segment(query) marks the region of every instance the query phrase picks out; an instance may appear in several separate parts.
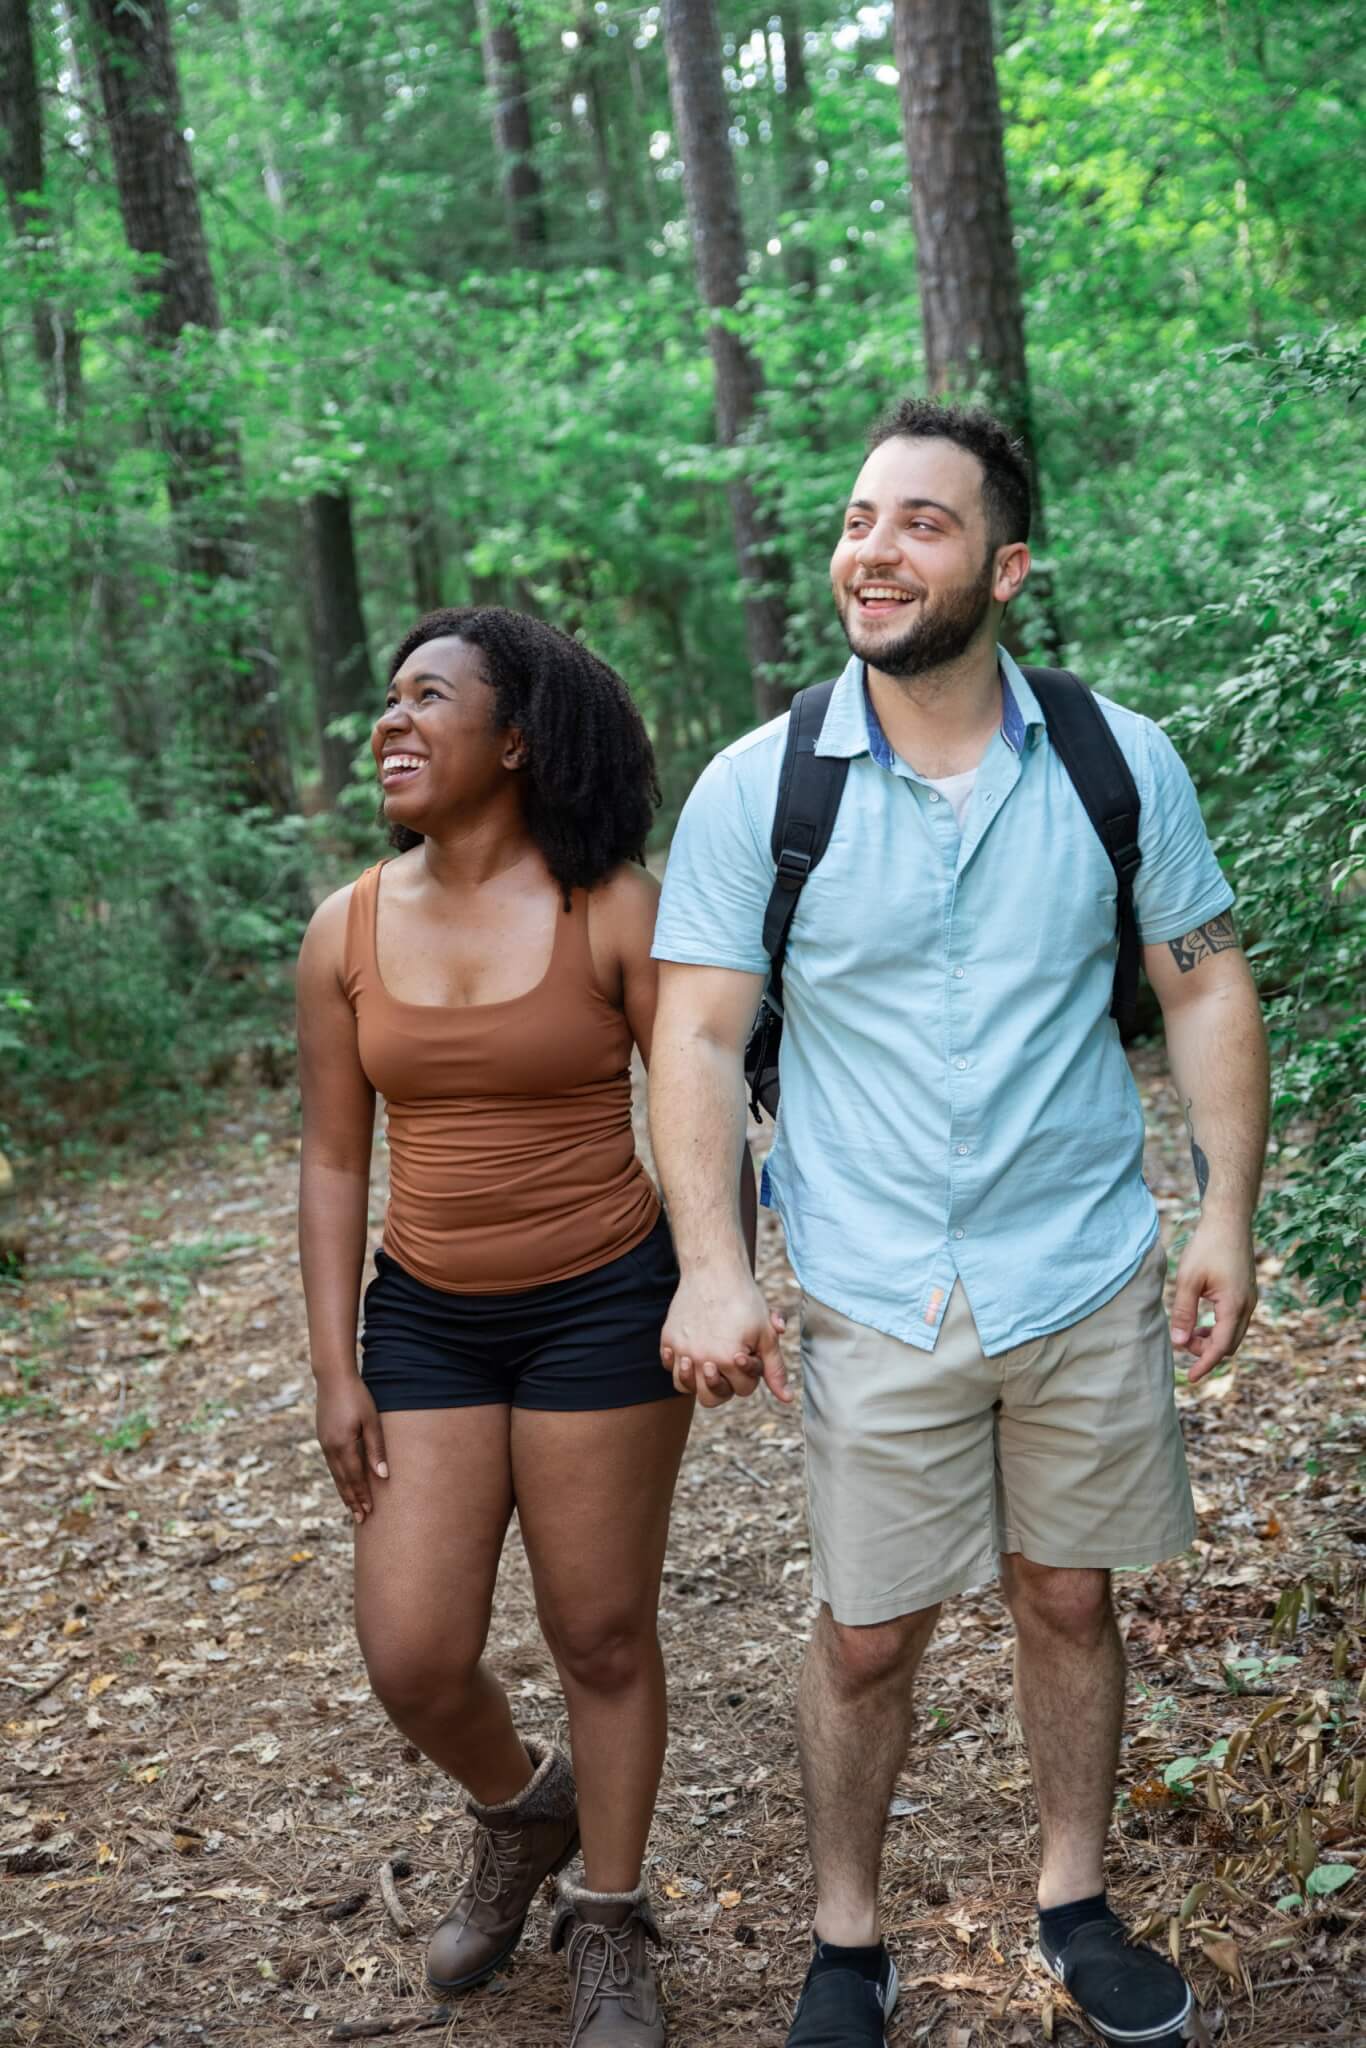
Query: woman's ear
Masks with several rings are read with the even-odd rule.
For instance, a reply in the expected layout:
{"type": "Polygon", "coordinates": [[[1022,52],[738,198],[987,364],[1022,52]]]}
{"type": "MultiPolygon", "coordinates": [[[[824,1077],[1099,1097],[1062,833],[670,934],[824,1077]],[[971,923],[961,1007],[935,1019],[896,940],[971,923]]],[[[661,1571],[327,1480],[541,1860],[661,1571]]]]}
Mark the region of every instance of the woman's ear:
{"type": "Polygon", "coordinates": [[[504,767],[510,770],[520,770],[526,767],[529,757],[529,748],[525,737],[519,728],[509,727],[506,732],[502,761],[504,767]]]}

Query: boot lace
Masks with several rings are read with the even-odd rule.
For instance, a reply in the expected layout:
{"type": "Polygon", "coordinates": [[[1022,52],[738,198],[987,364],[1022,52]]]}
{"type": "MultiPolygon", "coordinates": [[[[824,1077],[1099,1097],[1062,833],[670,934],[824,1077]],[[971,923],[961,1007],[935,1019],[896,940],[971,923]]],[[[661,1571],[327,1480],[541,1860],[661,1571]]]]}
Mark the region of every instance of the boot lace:
{"type": "Polygon", "coordinates": [[[481,1827],[478,1833],[469,1883],[472,1898],[482,1904],[493,1904],[510,1883],[519,1845],[519,1830],[481,1827]]]}
{"type": "Polygon", "coordinates": [[[575,2048],[597,2002],[607,1998],[624,2001],[630,1993],[632,1980],[630,1945],[632,1922],[617,1930],[579,1920],[569,1939],[567,1959],[573,1983],[574,2020],[566,2048],[575,2048]]]}

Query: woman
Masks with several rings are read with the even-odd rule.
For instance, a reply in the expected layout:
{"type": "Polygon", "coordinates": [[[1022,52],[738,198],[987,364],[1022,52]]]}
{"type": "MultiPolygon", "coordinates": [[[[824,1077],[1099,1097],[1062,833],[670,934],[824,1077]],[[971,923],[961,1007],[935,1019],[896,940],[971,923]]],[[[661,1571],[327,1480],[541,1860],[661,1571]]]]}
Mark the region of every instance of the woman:
{"type": "Polygon", "coordinates": [[[357,1629],[374,1690],[400,1731],[466,1788],[477,1834],[471,1871],[428,1947],[428,1976],[442,1995],[479,1984],[513,1952],[537,1886],[583,1848],[585,1885],[561,1884],[553,1946],[569,1950],[571,2043],[665,2041],[647,1943],[659,1937],[639,1879],[666,1740],[666,1696],[655,1618],[670,1506],[693,1407],[659,1367],[659,1335],[677,1275],[668,1228],[632,1142],[629,1071],[632,1041],[648,1059],[656,989],[650,950],[658,887],[638,863],[658,793],[649,738],[620,678],[582,646],[544,623],[499,608],[432,613],[402,641],[372,742],[397,855],[325,901],[310,924],[299,962],[299,1031],[303,1100],[300,1242],[321,1446],[354,1524],[357,1629]],[[573,1760],[517,1734],[504,1690],[483,1660],[498,1560],[514,1505],[533,1576],[538,1612],[566,1697],[573,1760]],[[356,1359],[375,1096],[385,1097],[392,1190],[356,1359]]]}

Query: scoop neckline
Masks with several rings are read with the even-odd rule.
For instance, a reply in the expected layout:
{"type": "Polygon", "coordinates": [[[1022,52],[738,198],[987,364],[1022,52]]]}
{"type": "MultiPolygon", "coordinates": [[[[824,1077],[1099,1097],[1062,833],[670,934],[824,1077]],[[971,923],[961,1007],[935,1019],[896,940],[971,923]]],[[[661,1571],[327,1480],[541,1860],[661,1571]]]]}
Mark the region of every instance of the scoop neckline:
{"type": "Polygon", "coordinates": [[[453,1004],[418,1003],[395,996],[384,979],[378,954],[378,916],[381,878],[390,861],[386,860],[377,865],[370,918],[371,953],[377,987],[385,1000],[393,1006],[411,1010],[450,1015],[476,1014],[502,1010],[527,1001],[542,993],[553,973],[559,951],[563,925],[572,915],[572,909],[557,911],[550,955],[542,976],[534,986],[518,995],[489,1002],[453,1004]]]}

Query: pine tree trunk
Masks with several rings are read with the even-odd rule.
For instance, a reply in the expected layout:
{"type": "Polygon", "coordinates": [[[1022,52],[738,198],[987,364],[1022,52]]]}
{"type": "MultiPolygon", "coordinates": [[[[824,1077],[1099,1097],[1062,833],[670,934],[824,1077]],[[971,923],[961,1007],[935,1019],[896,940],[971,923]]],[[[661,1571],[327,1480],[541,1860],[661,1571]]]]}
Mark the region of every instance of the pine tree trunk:
{"type": "MultiPolygon", "coordinates": [[[[720,40],[713,0],[666,0],[665,25],[671,101],[681,154],[697,276],[702,299],[712,313],[709,334],[714,367],[717,432],[721,446],[730,450],[742,440],[754,416],[763,381],[758,362],[742,338],[715,316],[735,307],[740,297],[747,261],[737,182],[729,140],[729,112],[721,63],[720,40]]],[[[785,565],[778,550],[776,530],[746,479],[737,477],[727,488],[742,581],[747,650],[752,672],[756,712],[765,719],[785,707],[785,565]]]]}
{"type": "Polygon", "coordinates": [[[362,606],[349,494],[344,491],[315,492],[305,508],[305,522],[310,637],[323,790],[330,806],[349,782],[356,742],[328,734],[327,728],[334,719],[357,712],[376,715],[377,701],[362,606]]]}
{"type": "MultiPolygon", "coordinates": [[[[41,104],[28,0],[0,0],[0,174],[14,237],[25,248],[39,248],[53,233],[49,212],[42,199],[45,171],[41,104]]],[[[82,408],[81,343],[76,321],[44,294],[32,301],[31,315],[35,348],[47,392],[60,427],[79,417],[82,408]]]]}
{"type": "MultiPolygon", "coordinates": [[[[783,198],[786,209],[801,218],[806,229],[810,229],[813,206],[813,181],[809,148],[801,127],[801,118],[810,103],[799,0],[784,0],[780,20],[784,68],[781,143],[783,166],[783,198]]],[[[816,257],[808,241],[787,231],[784,240],[784,265],[790,284],[810,295],[817,281],[816,257]]]]}
{"type": "MultiPolygon", "coordinates": [[[[895,43],[912,201],[927,382],[936,394],[985,384],[992,408],[1022,443],[1028,456],[1034,496],[1036,546],[1043,542],[1043,511],[1038,477],[1026,355],[1023,305],[1013,235],[995,65],[991,0],[895,0],[895,43]]],[[[1043,617],[1043,644],[1055,652],[1063,637],[1046,579],[1036,574],[1032,593],[1043,617]]]]}
{"type": "MultiPolygon", "coordinates": [[[[209,628],[213,651],[195,660],[191,677],[196,721],[202,741],[218,752],[225,780],[240,801],[282,816],[297,807],[275,663],[251,594],[253,566],[243,517],[240,457],[235,434],[226,426],[197,424],[171,389],[160,404],[160,429],[167,457],[169,495],[178,556],[209,628]]],[[[221,324],[183,116],[166,0],[88,0],[97,65],[125,234],[134,251],[160,260],[143,284],[146,331],[163,355],[157,373],[174,382],[176,342],[188,327],[216,332],[221,324]]]]}
{"type": "Polygon", "coordinates": [[[547,237],[541,182],[535,166],[527,75],[511,0],[477,0],[478,21],[486,84],[493,103],[493,133],[509,229],[515,243],[523,249],[542,249],[547,237]]]}

